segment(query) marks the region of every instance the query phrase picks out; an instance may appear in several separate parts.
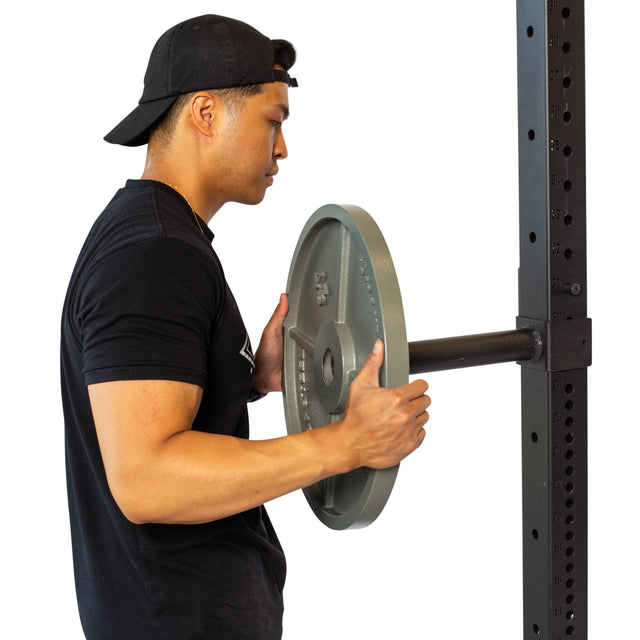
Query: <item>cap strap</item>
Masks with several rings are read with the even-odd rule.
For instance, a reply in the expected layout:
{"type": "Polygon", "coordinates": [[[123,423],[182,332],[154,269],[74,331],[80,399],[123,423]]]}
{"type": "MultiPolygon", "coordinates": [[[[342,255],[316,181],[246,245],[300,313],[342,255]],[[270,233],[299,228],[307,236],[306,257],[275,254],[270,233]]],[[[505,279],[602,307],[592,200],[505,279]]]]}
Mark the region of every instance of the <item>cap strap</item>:
{"type": "Polygon", "coordinates": [[[282,82],[286,83],[289,87],[298,87],[298,83],[296,78],[291,78],[287,72],[283,70],[279,69],[274,69],[274,77],[276,81],[282,82]]]}

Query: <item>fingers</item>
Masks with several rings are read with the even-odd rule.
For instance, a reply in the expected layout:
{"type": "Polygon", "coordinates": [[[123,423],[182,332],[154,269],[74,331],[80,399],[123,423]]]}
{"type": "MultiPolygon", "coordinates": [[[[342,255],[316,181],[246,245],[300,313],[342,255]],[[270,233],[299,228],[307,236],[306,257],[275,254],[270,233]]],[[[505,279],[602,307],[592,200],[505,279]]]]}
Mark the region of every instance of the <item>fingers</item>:
{"type": "Polygon", "coordinates": [[[431,404],[431,398],[423,394],[411,400],[407,404],[407,424],[410,425],[414,432],[419,444],[421,444],[425,436],[424,428],[429,419],[428,408],[431,404]]]}
{"type": "Polygon", "coordinates": [[[408,422],[412,428],[416,443],[416,448],[420,446],[426,437],[425,427],[430,417],[427,410],[431,404],[431,398],[424,393],[429,385],[423,380],[418,380],[403,388],[399,388],[410,394],[418,394],[408,401],[408,422]]]}
{"type": "Polygon", "coordinates": [[[426,395],[421,395],[413,400],[410,404],[413,414],[417,418],[422,415],[426,415],[428,420],[427,408],[431,405],[431,398],[426,395]]]}
{"type": "Polygon", "coordinates": [[[425,380],[419,379],[412,382],[401,388],[406,394],[406,398],[416,398],[423,397],[426,392],[429,388],[428,384],[425,380]]]}
{"type": "Polygon", "coordinates": [[[415,420],[424,418],[424,422],[418,426],[422,426],[427,422],[429,415],[425,412],[431,404],[431,398],[426,393],[429,385],[423,380],[418,380],[400,387],[389,389],[394,395],[393,407],[397,410],[402,409],[407,418],[415,420]]]}

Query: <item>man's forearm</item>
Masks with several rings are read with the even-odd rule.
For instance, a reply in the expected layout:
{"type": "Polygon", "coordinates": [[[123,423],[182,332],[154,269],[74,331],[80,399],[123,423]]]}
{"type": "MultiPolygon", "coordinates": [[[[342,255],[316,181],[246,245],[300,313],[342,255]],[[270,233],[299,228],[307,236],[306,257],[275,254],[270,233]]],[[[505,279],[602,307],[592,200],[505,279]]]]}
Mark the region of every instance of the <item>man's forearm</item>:
{"type": "Polygon", "coordinates": [[[255,441],[189,430],[178,433],[162,443],[149,459],[139,458],[134,468],[123,469],[110,480],[113,494],[125,516],[134,523],[194,524],[220,519],[246,510],[332,475],[350,470],[357,463],[344,447],[340,445],[339,423],[325,427],[271,440],[255,441]]]}

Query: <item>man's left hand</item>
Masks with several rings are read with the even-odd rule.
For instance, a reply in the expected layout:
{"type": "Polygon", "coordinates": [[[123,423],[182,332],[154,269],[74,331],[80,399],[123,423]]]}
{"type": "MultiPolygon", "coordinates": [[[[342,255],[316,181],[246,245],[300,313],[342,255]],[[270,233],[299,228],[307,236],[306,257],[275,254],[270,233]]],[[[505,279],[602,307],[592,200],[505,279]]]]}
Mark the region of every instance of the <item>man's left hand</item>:
{"type": "Polygon", "coordinates": [[[252,385],[255,391],[264,394],[273,391],[282,391],[283,345],[283,323],[288,311],[288,298],[286,294],[282,294],[279,303],[264,330],[255,356],[256,367],[252,385]]]}

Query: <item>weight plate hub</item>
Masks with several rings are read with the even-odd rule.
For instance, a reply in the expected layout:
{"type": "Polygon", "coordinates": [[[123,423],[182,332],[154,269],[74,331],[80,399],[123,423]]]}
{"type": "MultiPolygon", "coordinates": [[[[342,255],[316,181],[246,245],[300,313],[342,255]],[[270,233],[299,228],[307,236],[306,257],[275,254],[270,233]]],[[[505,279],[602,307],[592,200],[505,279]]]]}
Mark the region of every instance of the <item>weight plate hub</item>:
{"type": "MultiPolygon", "coordinates": [[[[305,224],[294,253],[288,279],[289,312],[285,321],[284,344],[284,404],[288,433],[296,433],[338,421],[344,414],[350,385],[363,365],[378,337],[385,342],[385,357],[380,376],[380,385],[394,387],[408,383],[409,362],[403,307],[396,274],[386,243],[376,223],[363,209],[352,205],[327,205],[317,210],[305,224]]],[[[318,518],[331,529],[362,528],[373,522],[383,509],[392,490],[398,470],[396,466],[385,470],[361,468],[346,474],[331,477],[304,489],[305,497],[318,518]]]]}

